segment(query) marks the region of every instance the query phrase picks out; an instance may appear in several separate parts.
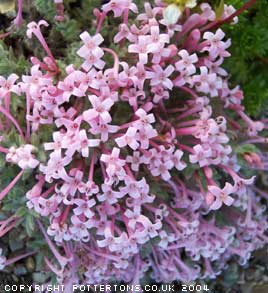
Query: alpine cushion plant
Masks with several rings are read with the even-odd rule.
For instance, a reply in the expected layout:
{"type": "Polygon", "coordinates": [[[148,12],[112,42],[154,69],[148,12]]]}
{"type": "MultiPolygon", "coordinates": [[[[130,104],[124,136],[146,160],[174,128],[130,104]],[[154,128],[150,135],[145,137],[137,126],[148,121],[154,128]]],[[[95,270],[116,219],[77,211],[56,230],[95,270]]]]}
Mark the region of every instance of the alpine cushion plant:
{"type": "MultiPolygon", "coordinates": [[[[35,211],[37,224],[56,260],[44,256],[44,265],[56,275],[58,284],[66,284],[66,290],[73,284],[100,284],[106,282],[124,282],[135,285],[142,283],[146,275],[156,282],[190,281],[205,278],[214,278],[223,271],[230,259],[235,259],[241,264],[246,264],[253,251],[267,245],[268,216],[262,201],[268,197],[255,184],[259,171],[267,171],[267,153],[261,149],[267,142],[267,121],[253,121],[244,111],[242,90],[238,87],[229,88],[228,73],[222,66],[225,58],[230,57],[228,50],[232,42],[218,25],[237,19],[238,13],[230,6],[224,5],[221,15],[217,16],[208,3],[197,5],[196,1],[158,1],[144,4],[144,10],[139,13],[135,2],[130,0],[112,0],[95,9],[96,25],[95,35],[85,31],[80,34],[81,45],[77,53],[81,60],[81,67],[69,64],[62,73],[41,31],[42,26],[48,27],[46,20],[27,24],[27,37],[36,37],[44,49],[45,57],[41,60],[32,56],[30,74],[19,77],[15,74],[0,79],[1,144],[0,151],[5,158],[7,166],[12,165],[17,174],[0,193],[0,201],[4,206],[11,190],[27,172],[32,172],[37,181],[25,195],[28,209],[35,211]],[[102,35],[102,28],[107,19],[118,21],[118,31],[114,34],[112,45],[102,35]],[[17,120],[11,106],[14,99],[22,99],[25,103],[24,121],[17,120]],[[10,143],[6,138],[9,131],[14,128],[18,132],[20,144],[10,143]],[[178,5],[177,19],[169,13],[169,5],[178,5]]],[[[0,222],[1,238],[19,223],[19,216],[15,214],[0,222]]],[[[5,255],[0,256],[0,269],[34,251],[11,260],[5,255]]],[[[239,13],[255,1],[249,1],[239,13]]]]}

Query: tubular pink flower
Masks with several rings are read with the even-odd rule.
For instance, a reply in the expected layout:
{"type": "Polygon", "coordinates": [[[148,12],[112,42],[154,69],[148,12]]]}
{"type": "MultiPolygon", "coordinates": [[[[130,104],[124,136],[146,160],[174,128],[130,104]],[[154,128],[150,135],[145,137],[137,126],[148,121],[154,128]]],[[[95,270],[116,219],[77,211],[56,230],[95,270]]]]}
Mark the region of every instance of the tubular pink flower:
{"type": "Polygon", "coordinates": [[[56,12],[55,20],[60,22],[64,21],[64,7],[63,0],[55,0],[56,12]]]}
{"type": "Polygon", "coordinates": [[[7,154],[9,151],[7,148],[0,146],[0,152],[3,153],[7,154]]]}
{"type": "Polygon", "coordinates": [[[37,253],[36,251],[32,251],[34,252],[29,252],[15,257],[10,259],[7,259],[5,265],[7,266],[11,265],[16,262],[20,260],[28,257],[33,255],[37,253]]]}
{"type": "Polygon", "coordinates": [[[22,176],[24,172],[24,170],[21,170],[13,180],[0,192],[0,200],[1,202],[4,198],[15,185],[19,180],[22,176]]]}
{"type": "Polygon", "coordinates": [[[19,29],[22,25],[23,20],[22,16],[23,4],[23,0],[19,0],[17,1],[18,5],[18,9],[16,18],[14,19],[14,23],[19,29]]]}
{"type": "Polygon", "coordinates": [[[56,66],[56,61],[53,55],[44,38],[41,32],[40,27],[43,25],[47,27],[49,24],[44,20],[40,20],[38,23],[34,22],[29,23],[27,26],[27,30],[26,35],[27,33],[28,38],[32,38],[33,33],[34,34],[41,44],[45,51],[51,59],[53,62],[53,69],[56,71],[58,71],[57,64],[56,66]]]}
{"type": "Polygon", "coordinates": [[[109,53],[113,56],[114,60],[114,71],[116,79],[118,77],[119,65],[119,59],[117,54],[112,49],[106,48],[101,48],[105,51],[109,53]]]}
{"type": "Polygon", "coordinates": [[[68,263],[69,261],[70,260],[65,257],[61,256],[50,239],[49,238],[43,226],[39,220],[37,220],[37,223],[42,233],[43,234],[50,249],[53,254],[58,261],[61,266],[62,270],[68,263]]]}
{"type": "Polygon", "coordinates": [[[228,206],[232,205],[234,201],[234,199],[228,195],[234,192],[232,191],[235,191],[234,187],[231,184],[227,183],[226,183],[224,188],[222,189],[216,186],[208,186],[208,189],[211,194],[215,197],[215,201],[210,205],[210,209],[215,210],[219,209],[223,203],[228,206]]]}
{"type": "Polygon", "coordinates": [[[10,217],[6,220],[0,221],[0,237],[2,237],[8,232],[14,228],[16,226],[19,219],[19,218],[15,216],[12,216],[10,217]]]}

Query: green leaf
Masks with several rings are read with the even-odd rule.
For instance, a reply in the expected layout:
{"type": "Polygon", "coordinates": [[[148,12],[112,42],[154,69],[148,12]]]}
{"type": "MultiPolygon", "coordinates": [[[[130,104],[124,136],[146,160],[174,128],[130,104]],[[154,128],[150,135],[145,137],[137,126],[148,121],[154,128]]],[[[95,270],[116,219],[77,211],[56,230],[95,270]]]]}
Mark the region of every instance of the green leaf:
{"type": "Polygon", "coordinates": [[[241,146],[238,146],[235,150],[235,151],[238,155],[242,155],[248,153],[254,153],[258,151],[258,149],[255,145],[251,144],[245,144],[241,146]]]}
{"type": "Polygon", "coordinates": [[[222,16],[224,12],[224,0],[221,0],[219,4],[215,9],[216,19],[219,20],[222,16]]]}
{"type": "Polygon", "coordinates": [[[27,214],[25,221],[25,225],[26,231],[29,236],[32,236],[35,228],[35,225],[33,216],[31,214],[27,214]]]}
{"type": "Polygon", "coordinates": [[[26,216],[24,215],[28,212],[27,211],[26,207],[20,207],[15,214],[17,217],[21,217],[26,216]]]}
{"type": "Polygon", "coordinates": [[[22,249],[24,247],[24,243],[23,239],[19,239],[18,235],[18,231],[17,229],[13,229],[10,233],[9,231],[8,237],[9,235],[9,246],[12,251],[16,251],[22,249]]]}

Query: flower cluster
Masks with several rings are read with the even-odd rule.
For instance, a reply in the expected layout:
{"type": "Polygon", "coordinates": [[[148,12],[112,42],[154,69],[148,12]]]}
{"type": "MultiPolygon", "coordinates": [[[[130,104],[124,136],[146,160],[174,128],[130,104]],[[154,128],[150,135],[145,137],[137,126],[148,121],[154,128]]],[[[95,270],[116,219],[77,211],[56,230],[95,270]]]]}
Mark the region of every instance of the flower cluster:
{"type": "Polygon", "coordinates": [[[22,169],[28,169],[26,168],[34,169],[39,165],[39,161],[36,159],[32,153],[35,149],[32,145],[28,144],[27,145],[23,145],[18,148],[16,148],[13,146],[9,149],[7,154],[6,157],[6,161],[11,163],[16,164],[22,169]]]}
{"type": "MultiPolygon", "coordinates": [[[[230,56],[228,49],[231,43],[220,28],[208,30],[217,24],[215,13],[208,3],[203,3],[197,12],[189,10],[196,6],[196,1],[178,1],[180,13],[174,18],[165,2],[156,0],[153,7],[148,3],[144,4],[145,11],[129,22],[131,15],[139,13],[137,7],[132,0],[111,0],[96,11],[96,34],[81,33],[82,47],[76,52],[83,62],[80,68],[71,64],[59,75],[60,70],[41,32],[41,25],[49,25],[44,21],[28,23],[27,37],[35,36],[39,40],[47,55],[42,62],[35,57],[31,57],[32,67],[29,76],[22,76],[21,82],[15,84],[18,78],[14,74],[0,84],[1,112],[4,116],[7,127],[14,125],[25,143],[17,148],[11,145],[8,150],[1,146],[0,151],[6,154],[6,161],[17,164],[21,169],[33,168],[38,182],[26,193],[28,208],[50,220],[46,233],[40,221],[39,226],[61,269],[46,257],[46,264],[57,276],[59,283],[71,284],[78,281],[93,284],[114,280],[138,284],[147,273],[158,282],[189,281],[201,278],[215,278],[225,267],[229,259],[237,257],[240,263],[246,263],[253,251],[267,244],[267,232],[268,220],[261,203],[262,192],[253,185],[255,177],[245,178],[236,150],[237,146],[266,142],[262,135],[265,125],[262,121],[256,122],[246,115],[242,104],[243,94],[239,87],[230,88],[228,74],[222,66],[224,59],[230,56]],[[26,98],[26,125],[21,127],[10,111],[11,92],[26,98]],[[43,125],[52,127],[51,140],[38,145],[36,151],[44,152],[47,157],[39,164],[32,153],[35,147],[31,144],[33,135],[43,135],[41,130],[43,125]],[[119,23],[112,50],[100,32],[106,17],[114,17],[119,23]],[[64,250],[65,256],[60,255],[49,236],[64,250]],[[123,58],[120,53],[121,48],[125,49],[123,58]]],[[[260,159],[268,157],[260,151],[239,152],[254,172],[265,168],[260,159]]],[[[235,13],[232,7],[225,5],[222,20],[235,13]]],[[[7,187],[0,198],[4,198],[11,189],[7,187]]]]}

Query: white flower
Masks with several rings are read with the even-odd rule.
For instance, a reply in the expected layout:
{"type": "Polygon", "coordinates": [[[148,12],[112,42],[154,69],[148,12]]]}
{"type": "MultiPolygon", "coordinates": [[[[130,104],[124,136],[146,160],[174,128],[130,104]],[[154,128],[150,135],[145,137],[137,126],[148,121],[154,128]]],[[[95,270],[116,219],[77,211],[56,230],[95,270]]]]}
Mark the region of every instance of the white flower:
{"type": "Polygon", "coordinates": [[[164,9],[163,16],[167,24],[176,24],[178,20],[183,12],[185,8],[193,8],[197,5],[196,0],[173,0],[174,3],[169,5],[164,9]]]}
{"type": "Polygon", "coordinates": [[[163,13],[164,19],[168,24],[176,24],[178,20],[182,13],[181,9],[176,5],[174,4],[170,4],[172,5],[169,5],[165,8],[163,13]]]}

